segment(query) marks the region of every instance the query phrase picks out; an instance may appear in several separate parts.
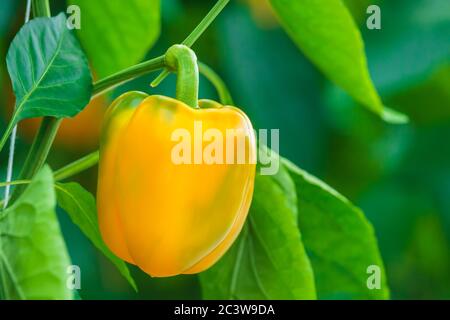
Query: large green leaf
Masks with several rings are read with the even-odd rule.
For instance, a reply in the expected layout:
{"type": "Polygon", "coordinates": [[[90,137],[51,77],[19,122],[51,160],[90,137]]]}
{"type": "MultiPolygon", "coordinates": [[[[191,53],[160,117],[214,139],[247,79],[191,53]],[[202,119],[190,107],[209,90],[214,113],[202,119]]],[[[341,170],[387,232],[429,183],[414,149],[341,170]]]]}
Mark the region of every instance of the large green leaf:
{"type": "Polygon", "coordinates": [[[247,222],[237,241],[218,263],[208,270],[200,275],[201,283],[204,297],[208,299],[315,299],[314,278],[310,263],[304,249],[299,231],[296,224],[295,197],[285,195],[292,194],[294,187],[293,183],[286,171],[280,170],[277,176],[265,176],[257,175],[255,183],[255,193],[247,222]]]}
{"type": "Polygon", "coordinates": [[[88,103],[91,97],[92,81],[87,61],[74,35],[66,26],[66,17],[62,13],[52,18],[36,18],[23,26],[12,42],[7,54],[7,65],[16,98],[16,110],[12,120],[13,124],[25,118],[45,116],[66,117],[76,116],[88,103]]]}
{"type": "Polygon", "coordinates": [[[388,299],[389,291],[382,261],[373,229],[361,211],[340,194],[316,178],[303,171],[288,161],[283,159],[284,164],[288,169],[297,189],[299,227],[302,233],[303,241],[313,267],[316,282],[317,294],[320,299],[332,299],[336,298],[349,299],[388,299]],[[370,276],[367,272],[368,266],[379,266],[381,273],[381,289],[371,289],[367,288],[367,281],[370,276]]]}
{"type": "Polygon", "coordinates": [[[384,107],[382,102],[373,84],[368,70],[362,37],[350,13],[341,0],[330,0],[325,3],[321,0],[269,0],[286,31],[303,52],[326,76],[349,93],[353,98],[388,121],[400,123],[407,120],[405,116],[384,107]]]}
{"type": "Polygon", "coordinates": [[[70,260],[67,251],[60,229],[55,212],[56,201],[54,192],[52,171],[45,166],[36,176],[17,201],[3,213],[0,219],[0,270],[1,274],[0,281],[0,293],[6,299],[72,299],[72,293],[66,286],[67,275],[66,270],[70,264],[70,260]]]}
{"type": "Polygon", "coordinates": [[[78,36],[98,76],[102,78],[139,62],[153,45],[160,33],[160,0],[88,0],[69,0],[70,4],[79,5],[81,14],[81,28],[78,32],[78,36]]]}
{"type": "Polygon", "coordinates": [[[77,183],[59,183],[55,185],[56,189],[58,204],[69,216],[74,224],[76,224],[81,230],[102,253],[116,266],[119,271],[127,280],[134,289],[137,290],[135,282],[133,279],[125,262],[113,254],[107,247],[103,241],[98,227],[97,212],[95,200],[91,193],[87,191],[77,183]]]}

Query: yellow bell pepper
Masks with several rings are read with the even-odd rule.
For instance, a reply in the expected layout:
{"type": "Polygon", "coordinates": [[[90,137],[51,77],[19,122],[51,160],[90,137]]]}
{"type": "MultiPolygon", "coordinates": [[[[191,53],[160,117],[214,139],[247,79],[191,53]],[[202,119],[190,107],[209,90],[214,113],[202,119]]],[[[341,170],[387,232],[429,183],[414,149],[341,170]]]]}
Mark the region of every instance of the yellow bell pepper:
{"type": "Polygon", "coordinates": [[[152,277],[162,277],[200,272],[212,266],[229,248],[243,227],[252,199],[256,166],[256,142],[251,123],[245,114],[235,107],[224,106],[208,100],[200,100],[196,109],[178,100],[162,96],[150,96],[137,92],[129,92],[116,99],[107,111],[102,130],[100,153],[98,189],[97,193],[99,224],[102,236],[108,247],[119,257],[138,266],[152,277]],[[239,144],[230,150],[226,147],[232,138],[234,142],[242,138],[246,160],[238,162],[239,144]],[[180,149],[182,137],[177,132],[184,133],[191,138],[192,150],[180,149]],[[214,140],[208,132],[224,137],[222,144],[214,140]],[[221,163],[217,154],[218,149],[224,151],[224,159],[221,163]],[[235,137],[227,136],[231,129],[238,133],[235,137]],[[192,161],[179,162],[173,155],[192,161]],[[201,158],[208,154],[213,156],[214,161],[201,158]],[[210,149],[214,142],[217,148],[210,149]],[[230,158],[228,151],[234,151],[230,158]]]}

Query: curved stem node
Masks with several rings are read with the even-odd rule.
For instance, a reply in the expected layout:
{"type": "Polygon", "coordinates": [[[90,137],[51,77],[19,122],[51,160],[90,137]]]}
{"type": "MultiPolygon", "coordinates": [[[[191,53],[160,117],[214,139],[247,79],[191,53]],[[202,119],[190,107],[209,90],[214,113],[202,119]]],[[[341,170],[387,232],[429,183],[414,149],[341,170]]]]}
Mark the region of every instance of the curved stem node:
{"type": "Polygon", "coordinates": [[[184,45],[172,45],[167,51],[165,55],[165,63],[168,69],[177,73],[176,98],[181,101],[194,108],[198,108],[199,73],[199,69],[196,55],[192,49],[184,45]]]}

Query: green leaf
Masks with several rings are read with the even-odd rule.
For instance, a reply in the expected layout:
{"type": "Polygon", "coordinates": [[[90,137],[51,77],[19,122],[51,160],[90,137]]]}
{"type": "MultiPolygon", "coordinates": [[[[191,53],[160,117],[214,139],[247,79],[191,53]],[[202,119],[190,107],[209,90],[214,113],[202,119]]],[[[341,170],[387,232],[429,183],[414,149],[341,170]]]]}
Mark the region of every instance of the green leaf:
{"type": "Polygon", "coordinates": [[[295,199],[285,195],[293,190],[293,183],[287,173],[281,169],[277,176],[265,176],[257,175],[255,183],[255,190],[252,205],[246,225],[235,243],[219,262],[208,270],[200,274],[200,278],[204,297],[208,299],[315,299],[314,278],[310,263],[304,249],[299,231],[296,224],[295,199]]]}
{"type": "Polygon", "coordinates": [[[66,17],[62,13],[52,18],[37,18],[24,25],[13,40],[7,54],[7,65],[16,98],[16,109],[12,121],[12,125],[25,118],[46,116],[63,117],[72,117],[79,113],[90,101],[92,86],[92,80],[87,61],[74,35],[66,26],[66,17]]]}
{"type": "Polygon", "coordinates": [[[53,177],[51,171],[46,165],[36,176],[16,202],[4,212],[0,219],[0,270],[1,274],[0,293],[7,299],[72,299],[72,293],[66,285],[67,278],[66,269],[71,264],[55,212],[56,200],[53,185],[53,177]]]}
{"type": "Polygon", "coordinates": [[[97,0],[69,0],[70,4],[79,5],[81,14],[81,29],[77,31],[81,42],[95,70],[100,78],[105,77],[141,61],[158,38],[160,31],[160,0],[129,0],[125,1],[97,0]]]}
{"type": "Polygon", "coordinates": [[[381,100],[373,84],[368,70],[362,37],[350,13],[341,0],[330,0],[325,3],[321,0],[269,0],[286,31],[307,57],[330,79],[345,90],[356,100],[372,111],[381,116],[384,120],[396,123],[404,123],[407,118],[384,108],[381,100]]]}
{"type": "Polygon", "coordinates": [[[77,183],[57,183],[55,186],[59,206],[68,214],[74,224],[76,224],[91,242],[116,266],[119,271],[135,290],[137,291],[136,285],[125,262],[113,254],[107,247],[103,241],[98,227],[97,212],[95,200],[91,193],[87,191],[77,183]]]}
{"type": "Polygon", "coordinates": [[[348,200],[324,183],[300,169],[288,161],[284,159],[283,163],[289,171],[297,189],[299,220],[299,227],[302,233],[303,241],[313,267],[316,282],[317,294],[320,299],[388,299],[389,291],[382,261],[372,226],[364,216],[360,209],[351,204],[348,200]],[[381,289],[368,290],[367,279],[371,276],[367,272],[367,268],[373,265],[378,266],[381,271],[381,289]]]}

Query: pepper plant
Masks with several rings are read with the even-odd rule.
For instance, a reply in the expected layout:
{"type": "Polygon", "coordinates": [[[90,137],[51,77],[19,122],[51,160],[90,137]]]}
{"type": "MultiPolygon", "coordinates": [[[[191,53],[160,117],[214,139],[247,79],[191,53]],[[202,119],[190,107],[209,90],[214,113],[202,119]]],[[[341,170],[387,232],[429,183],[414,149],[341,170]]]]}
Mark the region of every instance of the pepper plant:
{"type": "MultiPolygon", "coordinates": [[[[169,194],[172,190],[149,189],[146,184],[135,183],[136,191],[128,189],[141,173],[148,181],[158,170],[148,171],[136,162],[121,161],[120,170],[107,170],[105,150],[93,152],[53,172],[46,162],[54,139],[63,118],[74,117],[88,105],[89,101],[131,80],[155,71],[162,70],[151,86],[157,86],[172,72],[177,74],[177,94],[167,102],[152,97],[154,111],[170,104],[214,109],[219,104],[208,102],[198,103],[198,75],[203,74],[217,90],[222,105],[234,106],[232,95],[219,75],[202,61],[191,48],[230,1],[219,0],[185,40],[167,49],[165,54],[142,61],[160,33],[160,0],[133,0],[118,2],[103,0],[69,0],[67,5],[77,5],[83,17],[81,29],[75,31],[68,27],[68,18],[65,13],[51,12],[49,0],[32,0],[31,5],[32,20],[23,25],[10,44],[6,61],[15,96],[14,112],[0,140],[0,150],[5,152],[8,140],[19,122],[29,118],[42,117],[42,121],[18,177],[0,184],[13,190],[3,200],[4,209],[0,214],[0,297],[4,299],[71,299],[75,296],[68,286],[66,269],[71,263],[65,244],[72,239],[63,239],[56,214],[56,206],[60,207],[92,243],[111,261],[133,288],[139,290],[129,270],[128,262],[136,264],[153,276],[169,276],[181,273],[189,265],[198,274],[204,299],[326,299],[330,298],[389,299],[388,285],[373,229],[361,210],[336,191],[283,157],[260,143],[259,149],[280,162],[276,175],[248,174],[254,192],[239,226],[233,233],[229,243],[212,258],[196,269],[193,264],[202,262],[189,256],[189,245],[200,247],[207,245],[203,240],[180,239],[173,247],[159,247],[153,251],[159,230],[150,229],[155,216],[145,223],[137,218],[127,226],[133,237],[132,259],[126,254],[120,254],[118,234],[113,230],[112,212],[125,204],[125,212],[121,216],[132,215],[137,209],[131,205],[150,193],[169,194]],[[74,176],[96,165],[101,158],[99,180],[99,190],[97,199],[81,185],[70,181],[74,176]],[[181,243],[185,243],[189,262],[178,269],[174,255],[181,243]],[[121,180],[126,188],[110,191],[106,182],[116,175],[130,178],[121,180]],[[142,225],[152,240],[147,244],[145,237],[133,235],[132,225],[142,225]],[[369,285],[371,275],[370,270],[376,270],[379,284],[375,289],[369,285]],[[157,258],[164,259],[162,267],[149,263],[157,258]],[[126,198],[126,192],[132,192],[134,197],[126,198]],[[93,81],[93,69],[98,79],[93,81]]],[[[271,7],[290,38],[321,72],[384,122],[405,123],[408,117],[384,106],[370,78],[362,38],[352,17],[342,0],[297,0],[270,0],[271,7]]],[[[207,225],[192,231],[192,235],[226,227],[227,219],[238,219],[229,212],[245,189],[240,188],[244,182],[236,179],[233,186],[218,188],[222,198],[210,203],[212,212],[220,205],[224,219],[210,219],[205,211],[202,220],[207,225]]],[[[176,189],[173,197],[207,197],[200,185],[193,190],[176,189]]],[[[116,152],[126,155],[133,153],[132,136],[114,144],[116,152]]],[[[173,224],[182,227],[187,212],[179,211],[173,224]]],[[[183,236],[175,229],[161,231],[172,235],[171,239],[183,236]]],[[[216,177],[201,170],[194,176],[204,176],[202,181],[216,177]]],[[[118,99],[144,98],[148,95],[132,94],[118,99]]],[[[115,136],[122,131],[112,126],[108,132],[115,136]]],[[[150,143],[141,147],[150,149],[158,147],[150,143]]],[[[149,126],[142,129],[151,132],[157,128],[149,126]]],[[[209,240],[216,243],[222,234],[209,240]]],[[[162,197],[160,201],[169,203],[171,199],[162,197]]],[[[134,150],[137,158],[142,150],[134,150]]],[[[224,112],[218,119],[228,116],[224,112]]]]}

